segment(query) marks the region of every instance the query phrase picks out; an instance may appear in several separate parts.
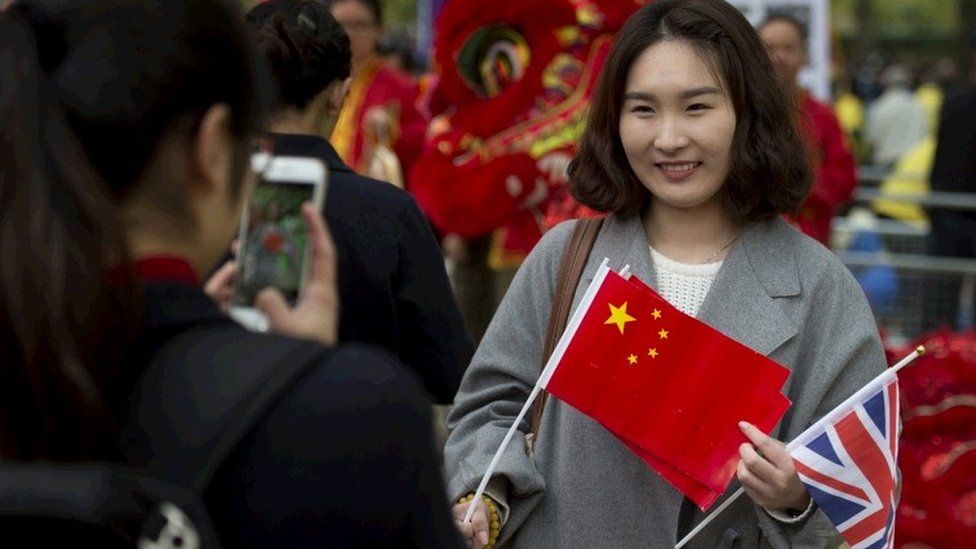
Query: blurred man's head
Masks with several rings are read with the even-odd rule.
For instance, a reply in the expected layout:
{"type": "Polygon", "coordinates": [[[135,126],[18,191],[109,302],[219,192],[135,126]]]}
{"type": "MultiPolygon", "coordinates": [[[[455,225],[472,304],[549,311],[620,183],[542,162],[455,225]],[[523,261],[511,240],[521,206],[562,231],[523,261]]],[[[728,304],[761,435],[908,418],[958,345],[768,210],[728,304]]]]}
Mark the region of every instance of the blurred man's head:
{"type": "Polygon", "coordinates": [[[781,14],[775,14],[768,17],[759,27],[758,31],[772,62],[777,75],[783,87],[789,90],[793,89],[796,85],[798,75],[807,60],[806,29],[801,23],[789,15],[781,14]]]}
{"type": "Polygon", "coordinates": [[[349,36],[352,53],[352,61],[354,69],[377,54],[377,46],[382,30],[382,11],[379,0],[331,0],[327,3],[332,14],[349,36]]]}
{"type": "Polygon", "coordinates": [[[882,73],[880,78],[882,84],[886,90],[893,89],[901,89],[906,90],[912,88],[912,76],[909,70],[904,66],[900,64],[891,64],[882,73]]]}

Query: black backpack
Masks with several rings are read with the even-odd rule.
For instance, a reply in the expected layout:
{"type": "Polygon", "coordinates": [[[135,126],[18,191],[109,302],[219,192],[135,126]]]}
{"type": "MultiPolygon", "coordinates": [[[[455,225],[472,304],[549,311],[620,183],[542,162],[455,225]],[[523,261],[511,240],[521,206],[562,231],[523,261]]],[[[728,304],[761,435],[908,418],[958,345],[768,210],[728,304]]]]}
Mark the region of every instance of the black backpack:
{"type": "Polygon", "coordinates": [[[90,547],[136,547],[143,549],[220,547],[220,541],[203,501],[204,492],[221,464],[271,407],[315,365],[325,360],[331,352],[318,344],[274,336],[243,336],[240,328],[228,322],[190,329],[165,344],[148,366],[132,394],[130,421],[124,431],[124,445],[132,454],[127,463],[87,463],[75,464],[32,462],[21,464],[0,463],[0,547],[43,547],[71,545],[90,547]]]}

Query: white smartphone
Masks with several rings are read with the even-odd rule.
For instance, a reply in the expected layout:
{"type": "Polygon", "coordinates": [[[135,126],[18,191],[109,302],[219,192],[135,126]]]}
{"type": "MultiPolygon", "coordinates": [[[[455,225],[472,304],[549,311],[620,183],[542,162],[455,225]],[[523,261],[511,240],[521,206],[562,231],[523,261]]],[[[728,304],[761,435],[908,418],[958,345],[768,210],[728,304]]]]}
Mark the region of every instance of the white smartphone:
{"type": "Polygon", "coordinates": [[[238,239],[238,267],[229,313],[232,318],[252,330],[267,331],[269,325],[266,317],[254,307],[254,300],[260,290],[271,286],[280,290],[288,302],[293,304],[300,298],[309,267],[308,228],[300,210],[303,203],[312,201],[317,211],[322,211],[326,191],[327,169],[321,160],[305,157],[272,156],[265,153],[255,153],[251,159],[252,168],[258,175],[258,180],[243,214],[238,239]]]}

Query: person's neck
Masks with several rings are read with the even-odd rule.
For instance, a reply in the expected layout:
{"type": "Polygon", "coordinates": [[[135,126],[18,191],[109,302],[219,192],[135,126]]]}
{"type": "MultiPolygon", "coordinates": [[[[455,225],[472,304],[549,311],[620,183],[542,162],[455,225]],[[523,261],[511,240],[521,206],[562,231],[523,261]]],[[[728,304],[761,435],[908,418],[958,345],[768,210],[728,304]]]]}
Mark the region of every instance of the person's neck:
{"type": "Polygon", "coordinates": [[[209,255],[205,257],[190,246],[154,238],[149,235],[138,236],[130,239],[130,253],[133,261],[137,262],[146,258],[169,257],[177,258],[187,261],[196,273],[205,273],[212,269],[214,261],[209,255]]]}
{"type": "Polygon", "coordinates": [[[351,72],[354,79],[370,69],[379,58],[378,54],[374,53],[359,59],[354,59],[352,62],[351,72]]]}
{"type": "Polygon", "coordinates": [[[681,209],[669,207],[653,200],[644,216],[643,222],[647,239],[651,247],[665,256],[677,262],[693,264],[714,262],[724,259],[740,231],[741,227],[731,219],[720,202],[716,201],[692,209],[681,209]]]}
{"type": "Polygon", "coordinates": [[[145,207],[137,203],[129,203],[122,208],[123,225],[126,229],[126,240],[131,259],[137,262],[142,259],[162,256],[179,258],[187,261],[197,273],[206,273],[210,271],[219,257],[220,250],[210,251],[190,233],[181,229],[168,220],[154,208],[145,207]]]}
{"type": "Polygon", "coordinates": [[[323,121],[312,113],[308,111],[300,111],[292,109],[278,114],[273,119],[269,127],[270,131],[274,133],[285,134],[311,135],[316,134],[323,121]]]}
{"type": "Polygon", "coordinates": [[[799,104],[803,99],[805,95],[805,89],[801,86],[794,80],[794,81],[784,86],[787,96],[795,101],[799,104]]]}

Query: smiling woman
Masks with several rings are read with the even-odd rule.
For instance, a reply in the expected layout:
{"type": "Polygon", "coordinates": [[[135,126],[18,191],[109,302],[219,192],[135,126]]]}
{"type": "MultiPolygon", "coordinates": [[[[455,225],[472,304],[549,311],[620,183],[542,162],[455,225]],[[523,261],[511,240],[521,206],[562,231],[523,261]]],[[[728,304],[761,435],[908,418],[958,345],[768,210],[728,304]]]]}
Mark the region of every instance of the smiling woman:
{"type": "Polygon", "coordinates": [[[620,139],[629,163],[638,179],[654,195],[654,209],[722,209],[719,193],[728,175],[732,140],[736,125],[735,112],[730,100],[703,58],[683,41],[669,41],[660,43],[644,51],[632,65],[628,78],[620,120],[620,139]]]}
{"type": "MultiPolygon", "coordinates": [[[[571,191],[584,205],[607,213],[579,283],[586,287],[605,256],[615,269],[625,266],[678,308],[793,371],[785,393],[794,405],[770,436],[743,424],[737,479],[752,499],[736,501],[694,539],[700,547],[824,547],[835,534],[826,516],[816,510],[780,440],[790,440],[877,374],[885,361],[868,303],[851,275],[829,251],[785,224],[780,215],[795,212],[807,195],[811,180],[792,109],[755,30],[734,7],[717,0],[659,0],[637,11],[618,34],[601,73],[580,148],[569,170],[571,191]]],[[[605,429],[562,402],[552,401],[543,414],[532,454],[518,439],[503,454],[485,492],[490,497],[471,523],[458,523],[473,548],[494,537],[517,546],[671,547],[703,517],[693,505],[605,429]],[[497,510],[500,530],[489,524],[497,510]]],[[[574,230],[574,221],[550,229],[523,264],[470,365],[455,401],[445,461],[451,496],[460,498],[473,490],[536,381],[563,253],[574,230]]],[[[719,370],[738,366],[718,360],[709,367],[719,370]]],[[[463,516],[468,504],[455,506],[455,518],[463,516]]],[[[576,287],[574,304],[582,298],[582,288],[576,287]]],[[[638,357],[624,355],[620,360],[634,363],[638,357]]]]}
{"type": "Polygon", "coordinates": [[[685,101],[696,98],[709,101],[689,101],[680,108],[702,109],[708,103],[722,102],[734,112],[734,131],[729,145],[727,182],[720,195],[727,211],[736,220],[743,221],[768,218],[778,213],[794,213],[808,192],[811,180],[797,128],[790,121],[792,111],[761,44],[753,44],[754,31],[736,28],[731,22],[741,14],[729,14],[712,22],[727,32],[725,46],[694,33],[697,12],[690,8],[673,13],[668,19],[673,28],[652,27],[653,22],[633,17],[617,38],[621,44],[614,48],[604,68],[591,109],[591,116],[577,156],[570,169],[575,195],[584,203],[598,210],[619,213],[634,213],[646,206],[652,195],[623,147],[626,100],[647,97],[652,90],[637,88],[645,83],[665,78],[669,86],[685,86],[675,94],[685,101]],[[684,54],[678,59],[650,53],[656,45],[684,54]],[[718,94],[704,94],[701,88],[717,88],[718,94]],[[646,62],[651,55],[659,60],[657,67],[646,62]]]}

